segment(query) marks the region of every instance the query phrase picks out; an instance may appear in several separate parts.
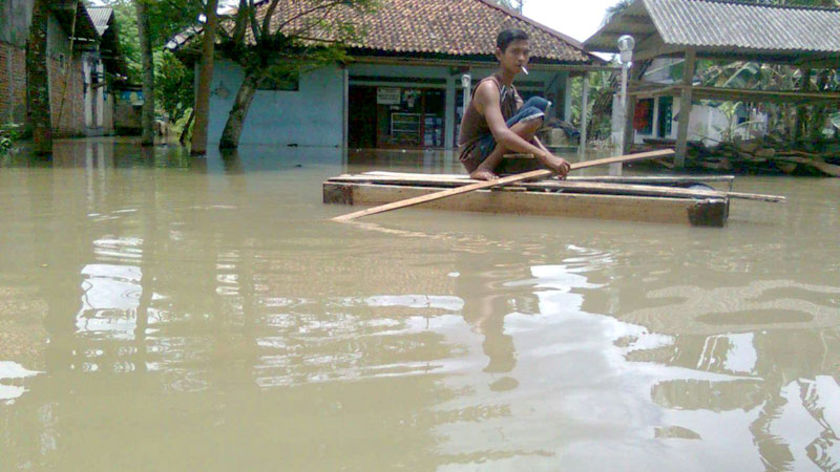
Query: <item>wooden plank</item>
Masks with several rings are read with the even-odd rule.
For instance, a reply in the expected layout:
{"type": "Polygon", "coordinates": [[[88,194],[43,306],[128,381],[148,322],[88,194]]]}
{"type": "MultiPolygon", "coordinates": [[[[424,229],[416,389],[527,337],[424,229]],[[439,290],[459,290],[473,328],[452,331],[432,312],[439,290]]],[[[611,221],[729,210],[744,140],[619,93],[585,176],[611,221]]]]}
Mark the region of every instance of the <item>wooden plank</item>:
{"type": "MultiPolygon", "coordinates": [[[[784,196],[701,189],[693,189],[663,186],[577,181],[550,180],[534,182],[521,182],[510,185],[515,189],[527,190],[560,191],[570,193],[590,193],[619,195],[660,196],[678,198],[734,198],[773,202],[782,202],[786,200],[784,196]]],[[[363,174],[365,175],[348,175],[331,178],[329,182],[364,183],[387,185],[407,185],[433,187],[440,190],[460,186],[464,183],[462,179],[448,179],[422,174],[396,176],[363,174]]]]}
{"type": "MultiPolygon", "coordinates": [[[[828,104],[833,104],[840,101],[840,92],[809,92],[790,90],[779,91],[769,90],[761,90],[700,86],[692,86],[693,99],[707,99],[727,101],[741,101],[765,103],[828,104]]],[[[683,84],[670,84],[657,87],[646,86],[642,88],[632,90],[628,93],[641,98],[649,98],[661,96],[672,96],[679,97],[687,86],[683,84]]]]}
{"type": "MultiPolygon", "coordinates": [[[[651,184],[683,184],[699,182],[704,183],[722,182],[729,183],[735,180],[735,175],[671,175],[633,176],[629,175],[619,176],[602,175],[590,176],[576,176],[568,175],[565,181],[584,181],[622,183],[651,184]]],[[[465,174],[437,174],[384,171],[370,171],[359,174],[347,174],[335,178],[339,178],[350,175],[357,176],[367,176],[402,177],[414,181],[456,181],[461,184],[477,182],[465,174]]]]}
{"type": "MultiPolygon", "coordinates": [[[[488,188],[526,180],[544,178],[554,174],[550,170],[536,170],[523,173],[441,191],[432,194],[428,194],[398,202],[393,202],[364,210],[332,218],[332,220],[342,222],[365,216],[398,209],[452,196],[466,193],[485,188],[488,188]]],[[[673,155],[673,150],[660,150],[627,155],[619,156],[571,164],[571,170],[602,165],[669,156],[673,155]]]]}
{"type": "MultiPolygon", "coordinates": [[[[715,198],[702,200],[664,197],[642,197],[617,195],[567,194],[528,191],[516,192],[493,191],[486,188],[461,195],[455,199],[427,201],[421,208],[446,210],[545,216],[555,216],[663,223],[673,223],[720,227],[725,225],[728,214],[728,200],[715,198]]],[[[324,183],[324,199],[326,203],[341,203],[357,205],[381,205],[410,198],[416,198],[436,193],[436,189],[427,187],[387,185],[328,181],[324,183]]]]}

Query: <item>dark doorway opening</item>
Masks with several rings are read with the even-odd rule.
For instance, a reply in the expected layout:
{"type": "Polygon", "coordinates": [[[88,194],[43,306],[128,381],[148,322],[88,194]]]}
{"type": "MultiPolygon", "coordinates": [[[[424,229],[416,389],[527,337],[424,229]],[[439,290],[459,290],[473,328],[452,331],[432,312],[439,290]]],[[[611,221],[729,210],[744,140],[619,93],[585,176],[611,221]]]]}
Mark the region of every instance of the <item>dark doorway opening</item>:
{"type": "Polygon", "coordinates": [[[348,134],[348,147],[353,148],[376,148],[376,87],[368,86],[349,86],[349,93],[348,134]]]}
{"type": "Polygon", "coordinates": [[[440,148],[444,146],[445,91],[443,89],[393,86],[351,86],[349,92],[348,146],[352,148],[398,148],[409,149],[440,148]]]}

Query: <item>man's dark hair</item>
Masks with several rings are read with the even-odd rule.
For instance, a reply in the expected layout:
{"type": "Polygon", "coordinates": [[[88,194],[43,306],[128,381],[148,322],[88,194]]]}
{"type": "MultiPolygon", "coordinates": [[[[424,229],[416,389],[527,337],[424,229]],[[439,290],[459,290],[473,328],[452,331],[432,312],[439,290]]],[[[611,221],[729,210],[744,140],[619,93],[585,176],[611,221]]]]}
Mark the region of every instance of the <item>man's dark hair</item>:
{"type": "Polygon", "coordinates": [[[506,49],[513,41],[520,40],[528,40],[529,38],[526,32],[520,29],[507,29],[500,32],[497,37],[496,44],[499,49],[504,53],[506,49]]]}

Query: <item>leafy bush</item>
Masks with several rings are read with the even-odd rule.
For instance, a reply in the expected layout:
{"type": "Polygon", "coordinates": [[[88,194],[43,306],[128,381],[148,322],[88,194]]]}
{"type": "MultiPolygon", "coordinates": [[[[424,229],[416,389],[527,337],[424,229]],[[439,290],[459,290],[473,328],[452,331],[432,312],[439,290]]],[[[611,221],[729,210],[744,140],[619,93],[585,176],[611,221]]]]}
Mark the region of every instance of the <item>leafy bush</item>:
{"type": "Polygon", "coordinates": [[[8,154],[15,142],[19,139],[20,135],[18,129],[19,129],[19,125],[11,123],[0,126],[0,155],[4,155],[8,154]]]}

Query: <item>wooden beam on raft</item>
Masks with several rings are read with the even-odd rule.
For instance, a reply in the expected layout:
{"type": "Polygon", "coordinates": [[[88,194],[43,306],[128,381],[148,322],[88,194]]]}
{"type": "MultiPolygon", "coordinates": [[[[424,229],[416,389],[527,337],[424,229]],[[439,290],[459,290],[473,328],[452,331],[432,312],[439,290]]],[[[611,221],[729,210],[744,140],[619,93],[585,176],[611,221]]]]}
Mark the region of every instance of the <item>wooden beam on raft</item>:
{"type": "Polygon", "coordinates": [[[696,52],[694,48],[687,48],[685,52],[685,59],[683,71],[683,86],[680,97],[680,105],[678,121],[678,127],[674,162],[676,168],[681,168],[685,166],[687,146],[688,129],[692,106],[693,78],[695,69],[696,57],[696,52]]]}
{"type": "MultiPolygon", "coordinates": [[[[731,187],[735,179],[735,175],[630,175],[616,176],[602,175],[582,176],[568,175],[563,181],[553,180],[544,181],[544,183],[565,182],[595,182],[652,185],[680,185],[692,183],[707,183],[718,182],[727,184],[731,187]]],[[[360,174],[345,174],[341,176],[331,178],[330,180],[347,178],[356,179],[364,179],[374,182],[381,178],[404,179],[411,182],[445,183],[449,182],[459,185],[477,182],[465,174],[434,174],[411,172],[381,171],[371,171],[360,174]]],[[[534,159],[533,155],[527,155],[534,159]]]]}
{"type": "MultiPolygon", "coordinates": [[[[729,198],[683,198],[598,194],[562,193],[539,191],[515,191],[506,187],[498,190],[483,189],[463,194],[456,198],[444,200],[430,198],[422,207],[426,209],[496,213],[508,213],[522,215],[554,216],[662,223],[679,223],[701,226],[721,227],[725,225],[729,211],[729,198]]],[[[323,185],[323,202],[356,205],[384,205],[409,199],[416,199],[439,193],[439,188],[431,187],[326,181],[323,185]]]]}
{"type": "MultiPolygon", "coordinates": [[[[701,199],[706,198],[733,198],[773,202],[782,202],[786,200],[784,196],[703,189],[672,187],[664,185],[652,185],[648,183],[631,183],[635,181],[616,176],[610,182],[586,180],[549,180],[516,183],[500,189],[515,191],[549,191],[567,193],[581,193],[605,195],[618,195],[701,199]]],[[[344,175],[331,178],[327,182],[384,185],[398,185],[424,187],[449,188],[461,186],[474,181],[453,176],[426,174],[379,173],[356,175],[344,175]]]]}
{"type": "MultiPolygon", "coordinates": [[[[551,170],[541,169],[475,183],[432,193],[405,199],[401,201],[391,202],[364,210],[334,217],[331,221],[344,222],[366,216],[394,210],[429,202],[484,189],[530,180],[546,178],[554,174],[551,170]]],[[[573,170],[617,163],[630,162],[661,157],[669,157],[673,155],[673,150],[667,149],[599,159],[592,161],[572,163],[569,170],[573,170]]]]}

